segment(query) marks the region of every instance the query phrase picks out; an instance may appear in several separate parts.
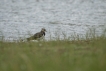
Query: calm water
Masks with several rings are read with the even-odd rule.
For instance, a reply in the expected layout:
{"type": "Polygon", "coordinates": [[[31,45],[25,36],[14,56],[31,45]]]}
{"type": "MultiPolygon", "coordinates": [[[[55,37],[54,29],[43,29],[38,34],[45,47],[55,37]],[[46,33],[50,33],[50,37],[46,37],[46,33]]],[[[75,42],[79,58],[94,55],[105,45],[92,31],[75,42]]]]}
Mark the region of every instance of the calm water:
{"type": "Polygon", "coordinates": [[[58,34],[62,36],[60,36],[61,38],[63,37],[62,33],[64,33],[68,36],[69,36],[74,33],[81,35],[84,35],[89,28],[96,28],[96,33],[99,34],[100,34],[103,29],[104,26],[106,26],[106,0],[0,0],[0,36],[4,36],[5,38],[5,40],[16,40],[20,38],[21,36],[21,38],[25,37],[29,37],[29,34],[34,35],[32,34],[36,34],[35,33],[40,31],[42,27],[46,28],[47,30],[45,38],[49,40],[51,35],[51,38],[55,38],[57,35],[58,34]]]}

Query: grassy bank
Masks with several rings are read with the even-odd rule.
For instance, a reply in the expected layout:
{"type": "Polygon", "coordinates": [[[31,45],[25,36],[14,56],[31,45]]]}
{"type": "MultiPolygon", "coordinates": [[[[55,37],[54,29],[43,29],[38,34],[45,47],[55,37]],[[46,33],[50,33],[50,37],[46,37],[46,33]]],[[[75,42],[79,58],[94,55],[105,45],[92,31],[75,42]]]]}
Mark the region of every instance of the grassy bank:
{"type": "Polygon", "coordinates": [[[78,35],[72,35],[72,40],[70,41],[68,37],[67,39],[65,35],[64,38],[65,36],[64,40],[60,40],[57,36],[57,40],[42,41],[36,42],[23,42],[19,41],[15,42],[4,42],[2,36],[0,43],[0,71],[106,71],[106,29],[101,36],[97,36],[95,33],[95,30],[88,32],[84,38],[85,39],[80,39],[78,35]]]}
{"type": "Polygon", "coordinates": [[[106,39],[104,38],[96,38],[98,39],[85,40],[65,41],[64,40],[60,41],[60,40],[54,41],[50,41],[32,42],[2,42],[1,40],[0,45],[0,71],[106,71],[106,39]]]}

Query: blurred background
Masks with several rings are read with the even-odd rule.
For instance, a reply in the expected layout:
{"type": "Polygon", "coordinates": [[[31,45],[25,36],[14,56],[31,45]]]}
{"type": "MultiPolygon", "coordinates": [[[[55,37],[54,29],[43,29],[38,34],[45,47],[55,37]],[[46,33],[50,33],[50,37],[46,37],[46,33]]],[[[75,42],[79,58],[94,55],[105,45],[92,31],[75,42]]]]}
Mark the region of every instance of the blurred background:
{"type": "Polygon", "coordinates": [[[24,38],[29,37],[29,34],[33,35],[34,34],[37,32],[38,32],[44,27],[49,32],[46,32],[46,34],[45,39],[47,40],[51,39],[47,37],[51,37],[52,39],[56,37],[56,31],[60,36],[62,38],[64,37],[60,35],[63,33],[64,33],[68,36],[69,36],[74,33],[75,33],[79,35],[83,36],[89,28],[96,28],[96,34],[101,34],[101,32],[106,23],[106,0],[0,0],[0,36],[2,36],[6,39],[4,40],[17,40],[20,38],[24,38]]]}

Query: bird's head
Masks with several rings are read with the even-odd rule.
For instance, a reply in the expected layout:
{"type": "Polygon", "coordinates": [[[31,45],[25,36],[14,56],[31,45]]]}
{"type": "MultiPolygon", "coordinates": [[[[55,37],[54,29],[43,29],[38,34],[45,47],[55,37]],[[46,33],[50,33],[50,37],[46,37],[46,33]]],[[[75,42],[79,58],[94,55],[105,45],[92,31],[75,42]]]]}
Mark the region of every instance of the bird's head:
{"type": "Polygon", "coordinates": [[[45,28],[42,28],[41,31],[43,32],[47,32],[45,28]]]}

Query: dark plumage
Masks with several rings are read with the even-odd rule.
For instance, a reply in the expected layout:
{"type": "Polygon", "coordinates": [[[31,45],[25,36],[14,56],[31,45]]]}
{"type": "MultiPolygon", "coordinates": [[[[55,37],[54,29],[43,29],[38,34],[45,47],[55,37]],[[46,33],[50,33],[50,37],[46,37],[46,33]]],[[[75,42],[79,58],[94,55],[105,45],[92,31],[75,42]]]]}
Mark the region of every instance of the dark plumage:
{"type": "Polygon", "coordinates": [[[27,41],[34,40],[38,40],[36,39],[43,37],[41,36],[45,36],[46,29],[42,28],[41,31],[28,38],[27,37],[27,41]]]}

